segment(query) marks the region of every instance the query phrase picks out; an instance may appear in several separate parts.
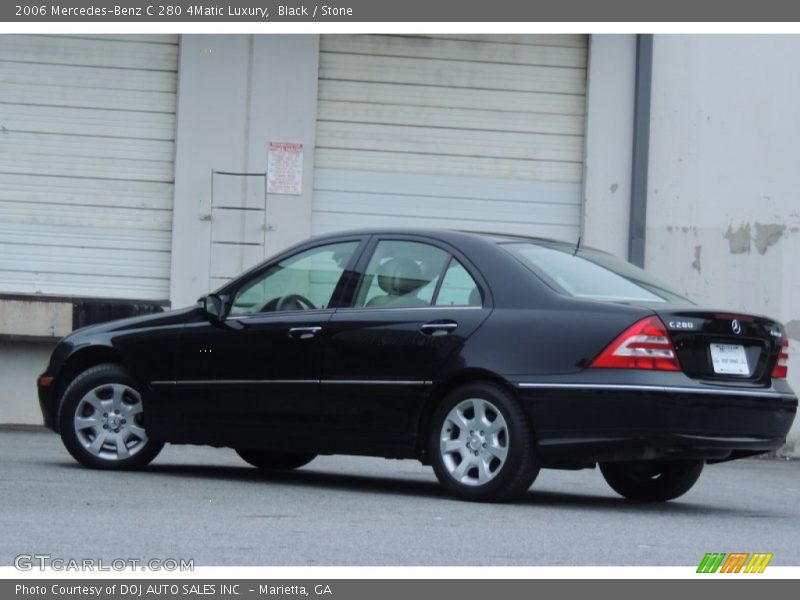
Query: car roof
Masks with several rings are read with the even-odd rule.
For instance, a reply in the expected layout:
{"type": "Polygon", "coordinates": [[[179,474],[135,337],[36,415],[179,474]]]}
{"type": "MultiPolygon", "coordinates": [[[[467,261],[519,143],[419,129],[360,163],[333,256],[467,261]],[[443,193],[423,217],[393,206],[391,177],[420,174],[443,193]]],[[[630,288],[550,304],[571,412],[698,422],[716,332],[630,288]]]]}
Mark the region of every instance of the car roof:
{"type": "Polygon", "coordinates": [[[313,236],[317,239],[336,238],[344,236],[383,235],[406,235],[436,237],[443,240],[463,238],[478,238],[498,244],[520,241],[527,241],[552,245],[575,246],[573,242],[519,234],[466,230],[456,230],[433,228],[375,228],[367,229],[356,229],[339,231],[313,236]]]}

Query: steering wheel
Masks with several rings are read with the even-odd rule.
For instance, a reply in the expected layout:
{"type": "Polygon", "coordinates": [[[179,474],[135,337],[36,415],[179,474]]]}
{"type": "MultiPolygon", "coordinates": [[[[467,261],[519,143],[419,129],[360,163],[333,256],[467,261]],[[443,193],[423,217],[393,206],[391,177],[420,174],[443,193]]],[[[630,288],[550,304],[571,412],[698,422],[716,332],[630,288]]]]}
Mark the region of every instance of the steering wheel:
{"type": "Polygon", "coordinates": [[[276,311],[297,310],[315,310],[316,308],[312,302],[300,294],[290,294],[280,298],[275,308],[276,311]]]}

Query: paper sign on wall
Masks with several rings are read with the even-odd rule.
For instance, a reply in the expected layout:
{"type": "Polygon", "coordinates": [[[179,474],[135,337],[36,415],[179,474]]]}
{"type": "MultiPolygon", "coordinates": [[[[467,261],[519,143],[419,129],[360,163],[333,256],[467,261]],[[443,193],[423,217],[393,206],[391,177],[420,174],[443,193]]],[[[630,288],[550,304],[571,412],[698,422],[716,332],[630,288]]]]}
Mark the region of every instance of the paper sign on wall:
{"type": "Polygon", "coordinates": [[[268,151],[267,194],[279,194],[302,195],[303,158],[303,143],[275,142],[270,141],[268,151]]]}

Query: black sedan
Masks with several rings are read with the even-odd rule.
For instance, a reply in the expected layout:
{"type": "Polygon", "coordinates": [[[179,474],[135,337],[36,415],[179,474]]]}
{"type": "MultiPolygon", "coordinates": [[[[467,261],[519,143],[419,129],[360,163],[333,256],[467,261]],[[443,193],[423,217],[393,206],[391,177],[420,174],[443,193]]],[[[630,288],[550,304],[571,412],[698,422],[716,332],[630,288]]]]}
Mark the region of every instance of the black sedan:
{"type": "Polygon", "coordinates": [[[233,447],[246,462],[266,470],[301,468],[319,454],[352,454],[417,459],[432,466],[442,485],[462,499],[508,500],[526,491],[541,468],[577,469],[598,466],[613,489],[630,500],[665,501],[682,495],[696,482],[704,465],[780,449],[795,416],[798,399],[786,382],[788,338],[781,324],[761,316],[700,308],[638,268],[599,251],[554,241],[499,235],[425,230],[356,231],[313,238],[261,264],[189,308],[93,326],[74,332],[59,343],[37,385],[45,424],[59,433],[74,459],[89,467],[115,469],[140,468],[151,461],[166,442],[233,447]]]}

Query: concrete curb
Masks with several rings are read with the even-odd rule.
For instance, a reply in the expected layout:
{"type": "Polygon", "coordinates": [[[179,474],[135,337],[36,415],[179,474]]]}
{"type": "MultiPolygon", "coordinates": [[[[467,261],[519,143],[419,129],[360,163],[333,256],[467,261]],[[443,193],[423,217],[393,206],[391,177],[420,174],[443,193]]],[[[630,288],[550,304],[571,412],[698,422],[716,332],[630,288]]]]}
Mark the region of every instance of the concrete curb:
{"type": "Polygon", "coordinates": [[[4,432],[8,431],[13,432],[44,433],[54,433],[50,430],[42,425],[20,424],[0,424],[0,432],[4,432]]]}

